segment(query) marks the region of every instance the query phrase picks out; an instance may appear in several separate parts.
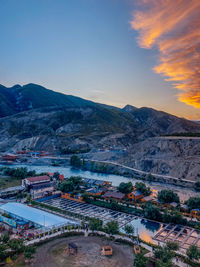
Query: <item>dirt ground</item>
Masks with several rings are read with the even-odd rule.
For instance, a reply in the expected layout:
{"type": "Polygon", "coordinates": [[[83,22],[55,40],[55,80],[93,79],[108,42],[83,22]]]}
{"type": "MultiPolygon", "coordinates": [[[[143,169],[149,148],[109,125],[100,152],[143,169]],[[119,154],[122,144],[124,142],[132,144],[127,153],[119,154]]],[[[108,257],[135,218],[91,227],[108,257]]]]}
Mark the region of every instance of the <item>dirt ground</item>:
{"type": "Polygon", "coordinates": [[[133,267],[133,248],[127,245],[117,244],[111,241],[103,239],[99,237],[87,237],[79,236],[77,237],[72,237],[59,239],[55,240],[43,245],[37,249],[33,263],[30,265],[33,267],[95,267],[133,267]],[[108,257],[101,255],[101,248],[106,245],[110,245],[113,249],[113,255],[108,257]],[[75,243],[78,247],[78,253],[70,256],[67,249],[69,241],[75,243]]]}

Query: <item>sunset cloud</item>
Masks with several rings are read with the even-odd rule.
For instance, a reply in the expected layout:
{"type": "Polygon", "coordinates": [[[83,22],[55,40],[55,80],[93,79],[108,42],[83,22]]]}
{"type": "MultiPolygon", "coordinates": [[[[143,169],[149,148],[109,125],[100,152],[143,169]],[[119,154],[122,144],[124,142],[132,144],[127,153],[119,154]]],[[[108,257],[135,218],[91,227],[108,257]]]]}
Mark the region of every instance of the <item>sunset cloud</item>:
{"type": "Polygon", "coordinates": [[[139,0],[137,8],[133,15],[133,19],[131,22],[131,27],[139,32],[138,42],[140,47],[148,49],[155,47],[159,50],[159,65],[154,68],[155,72],[164,76],[166,80],[172,82],[174,87],[179,91],[178,96],[179,100],[200,109],[200,0],[139,0]]]}

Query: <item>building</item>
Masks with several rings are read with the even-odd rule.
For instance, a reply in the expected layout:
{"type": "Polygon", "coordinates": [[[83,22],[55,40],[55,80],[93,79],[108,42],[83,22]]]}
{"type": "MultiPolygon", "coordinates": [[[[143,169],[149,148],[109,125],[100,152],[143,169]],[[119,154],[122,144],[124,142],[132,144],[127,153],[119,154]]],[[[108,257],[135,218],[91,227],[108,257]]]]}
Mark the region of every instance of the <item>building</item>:
{"type": "Polygon", "coordinates": [[[76,194],[72,194],[72,192],[68,192],[66,193],[62,192],[61,195],[62,198],[64,198],[76,201],[83,202],[82,198],[82,194],[80,193],[76,194]]]}
{"type": "Polygon", "coordinates": [[[152,196],[146,196],[142,198],[141,201],[146,203],[147,202],[152,201],[153,202],[154,201],[154,197],[152,196]]]}
{"type": "Polygon", "coordinates": [[[177,208],[178,204],[176,202],[172,202],[168,204],[168,207],[173,208],[177,208]]]}
{"type": "Polygon", "coordinates": [[[46,196],[51,195],[54,190],[54,188],[51,182],[42,182],[44,183],[39,183],[30,185],[30,190],[31,198],[34,199],[42,198],[46,196]]]}
{"type": "Polygon", "coordinates": [[[135,201],[140,200],[145,196],[139,191],[137,190],[135,191],[130,192],[132,193],[127,194],[128,199],[131,200],[135,201]]]}
{"type": "Polygon", "coordinates": [[[18,160],[18,155],[12,154],[6,154],[2,155],[2,161],[16,161],[17,158],[18,160]]]}
{"type": "Polygon", "coordinates": [[[86,178],[82,178],[83,182],[88,185],[90,186],[94,185],[99,186],[111,186],[112,184],[112,182],[102,180],[98,180],[86,178]]]}
{"type": "Polygon", "coordinates": [[[44,182],[50,182],[50,177],[46,175],[42,176],[29,177],[22,180],[22,186],[27,187],[25,188],[29,188],[31,185],[35,184],[38,184],[44,182]]]}
{"type": "Polygon", "coordinates": [[[188,212],[189,209],[188,206],[184,204],[180,204],[181,209],[185,212],[188,212]]]}
{"type": "Polygon", "coordinates": [[[112,191],[108,191],[102,196],[106,199],[109,199],[122,200],[125,198],[125,194],[124,194],[120,192],[112,191]]]}
{"type": "Polygon", "coordinates": [[[104,190],[101,188],[95,187],[93,187],[85,191],[87,192],[87,193],[94,196],[99,196],[103,194],[104,190]]]}
{"type": "Polygon", "coordinates": [[[10,220],[4,221],[4,223],[8,224],[12,227],[17,228],[18,226],[18,222],[21,221],[26,224],[26,228],[39,228],[48,227],[50,228],[63,225],[72,224],[76,224],[72,221],[64,218],[35,208],[19,203],[15,202],[14,202],[10,202],[0,206],[0,212],[1,220],[5,218],[4,214],[7,214],[10,220]]]}

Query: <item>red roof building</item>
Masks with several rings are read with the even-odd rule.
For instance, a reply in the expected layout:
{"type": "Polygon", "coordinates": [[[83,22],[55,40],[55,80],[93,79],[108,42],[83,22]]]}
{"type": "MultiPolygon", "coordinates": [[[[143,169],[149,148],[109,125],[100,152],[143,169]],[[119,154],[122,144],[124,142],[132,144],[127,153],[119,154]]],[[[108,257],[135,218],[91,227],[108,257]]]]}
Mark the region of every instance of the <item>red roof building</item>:
{"type": "Polygon", "coordinates": [[[12,154],[4,154],[6,155],[2,155],[2,160],[5,161],[15,161],[18,157],[18,155],[12,154]]]}
{"type": "Polygon", "coordinates": [[[26,186],[25,187],[35,184],[43,182],[50,182],[50,177],[46,175],[42,176],[29,177],[22,180],[22,186],[26,186]]]}

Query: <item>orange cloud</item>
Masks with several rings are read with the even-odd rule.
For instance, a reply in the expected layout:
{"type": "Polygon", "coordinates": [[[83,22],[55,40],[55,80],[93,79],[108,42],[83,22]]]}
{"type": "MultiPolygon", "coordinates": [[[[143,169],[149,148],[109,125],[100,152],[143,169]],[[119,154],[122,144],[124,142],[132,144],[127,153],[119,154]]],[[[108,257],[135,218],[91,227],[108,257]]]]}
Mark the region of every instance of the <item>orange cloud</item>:
{"type": "Polygon", "coordinates": [[[154,68],[155,72],[165,76],[167,81],[171,81],[176,89],[179,90],[178,96],[179,100],[200,109],[200,0],[139,0],[140,6],[140,10],[135,11],[131,23],[132,28],[139,32],[138,43],[143,48],[149,49],[156,46],[159,52],[160,64],[154,68]]]}

